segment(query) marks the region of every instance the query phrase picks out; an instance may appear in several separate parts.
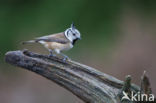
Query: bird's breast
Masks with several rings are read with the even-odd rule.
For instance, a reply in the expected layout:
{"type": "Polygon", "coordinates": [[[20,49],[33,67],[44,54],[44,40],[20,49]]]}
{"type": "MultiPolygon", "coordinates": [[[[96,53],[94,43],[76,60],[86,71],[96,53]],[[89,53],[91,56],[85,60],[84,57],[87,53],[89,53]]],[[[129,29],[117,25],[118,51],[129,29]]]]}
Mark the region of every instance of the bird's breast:
{"type": "Polygon", "coordinates": [[[68,50],[72,48],[74,46],[70,43],[63,44],[61,43],[53,42],[49,42],[45,44],[45,46],[46,48],[54,50],[57,49],[61,51],[68,50]]]}

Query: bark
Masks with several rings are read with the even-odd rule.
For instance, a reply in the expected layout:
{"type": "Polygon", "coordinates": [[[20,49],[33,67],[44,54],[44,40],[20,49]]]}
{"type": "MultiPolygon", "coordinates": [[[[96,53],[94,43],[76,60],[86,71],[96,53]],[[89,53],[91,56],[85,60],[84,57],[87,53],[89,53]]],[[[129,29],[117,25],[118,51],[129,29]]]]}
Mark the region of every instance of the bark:
{"type": "MultiPolygon", "coordinates": [[[[121,101],[122,95],[122,91],[132,91],[136,93],[142,89],[142,91],[147,92],[150,90],[150,94],[151,93],[151,89],[147,78],[145,75],[142,77],[142,88],[140,89],[137,85],[133,84],[130,83],[132,77],[128,76],[127,75],[125,82],[121,81],[114,77],[101,72],[93,68],[77,62],[73,61],[64,61],[61,59],[57,57],[49,57],[46,55],[42,55],[25,50],[23,51],[13,51],[7,52],[5,57],[5,61],[13,65],[24,68],[25,69],[36,73],[52,81],[65,88],[84,101],[84,102],[89,103],[119,103],[123,101],[121,101]],[[144,79],[147,82],[143,82],[144,79]],[[147,86],[143,86],[147,84],[149,85],[147,86]]],[[[132,102],[124,102],[127,103],[134,103],[132,102]]]]}

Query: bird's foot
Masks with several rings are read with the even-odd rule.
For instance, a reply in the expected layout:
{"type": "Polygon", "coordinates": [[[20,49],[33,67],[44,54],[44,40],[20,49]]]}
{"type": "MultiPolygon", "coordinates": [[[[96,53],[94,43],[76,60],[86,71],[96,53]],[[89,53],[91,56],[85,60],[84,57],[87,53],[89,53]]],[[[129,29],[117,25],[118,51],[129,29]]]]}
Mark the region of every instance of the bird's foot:
{"type": "Polygon", "coordinates": [[[53,50],[49,49],[50,55],[49,53],[49,57],[53,57],[56,56],[53,52],[53,50]]]}
{"type": "Polygon", "coordinates": [[[55,57],[56,55],[51,53],[47,56],[50,57],[55,57]]]}
{"type": "Polygon", "coordinates": [[[63,60],[64,62],[72,60],[67,56],[64,56],[63,60]]]}
{"type": "Polygon", "coordinates": [[[49,57],[55,57],[56,56],[51,49],[49,49],[50,55],[49,53],[49,57]]]}

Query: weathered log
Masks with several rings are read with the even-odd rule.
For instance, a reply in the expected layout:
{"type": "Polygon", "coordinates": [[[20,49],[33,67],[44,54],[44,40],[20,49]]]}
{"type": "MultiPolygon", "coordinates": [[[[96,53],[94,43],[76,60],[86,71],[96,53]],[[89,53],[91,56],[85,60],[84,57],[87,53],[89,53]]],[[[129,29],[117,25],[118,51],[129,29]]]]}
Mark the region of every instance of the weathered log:
{"type": "Polygon", "coordinates": [[[23,51],[13,51],[7,52],[5,57],[5,61],[13,65],[18,66],[23,68],[34,72],[52,81],[65,88],[84,101],[84,102],[89,103],[120,103],[121,97],[120,93],[122,93],[121,91],[128,89],[136,93],[136,92],[140,91],[140,88],[134,84],[131,84],[129,80],[127,83],[117,79],[116,78],[101,72],[93,68],[79,63],[74,61],[64,61],[61,59],[57,57],[49,57],[46,55],[42,55],[25,50],[23,51]]]}

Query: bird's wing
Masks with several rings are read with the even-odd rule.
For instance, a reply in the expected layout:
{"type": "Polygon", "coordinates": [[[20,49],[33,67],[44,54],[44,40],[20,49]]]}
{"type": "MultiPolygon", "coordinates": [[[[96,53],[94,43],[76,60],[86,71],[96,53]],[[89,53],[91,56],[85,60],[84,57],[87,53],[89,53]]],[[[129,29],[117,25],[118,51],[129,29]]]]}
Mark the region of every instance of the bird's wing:
{"type": "Polygon", "coordinates": [[[51,42],[55,42],[65,44],[69,42],[69,41],[65,36],[63,33],[56,33],[58,34],[54,34],[46,36],[41,37],[34,39],[38,42],[40,41],[51,42]]]}

